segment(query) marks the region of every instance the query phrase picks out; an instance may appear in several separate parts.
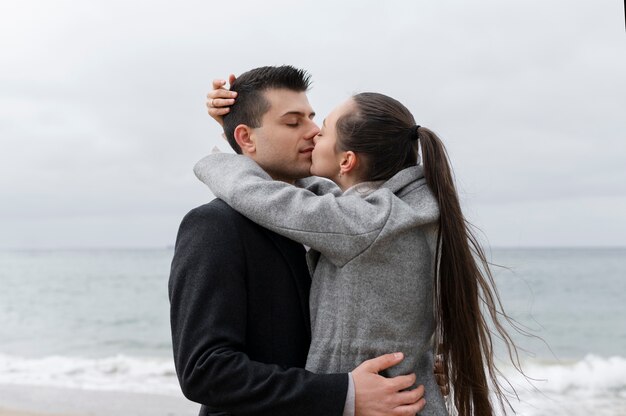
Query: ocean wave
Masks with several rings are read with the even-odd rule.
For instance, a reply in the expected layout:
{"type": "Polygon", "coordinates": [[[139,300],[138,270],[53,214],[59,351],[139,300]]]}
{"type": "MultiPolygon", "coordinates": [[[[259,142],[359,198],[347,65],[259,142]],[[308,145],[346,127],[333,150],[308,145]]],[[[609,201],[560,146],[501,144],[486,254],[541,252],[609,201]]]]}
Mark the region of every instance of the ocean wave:
{"type": "Polygon", "coordinates": [[[569,362],[550,362],[534,360],[523,363],[523,369],[527,376],[532,379],[530,382],[512,368],[504,368],[504,375],[515,388],[520,400],[511,400],[519,415],[534,416],[546,415],[557,416],[586,416],[590,414],[610,416],[626,416],[626,357],[616,356],[606,358],[594,355],[588,355],[581,360],[569,362]]]}
{"type": "MultiPolygon", "coordinates": [[[[617,356],[607,358],[589,355],[578,361],[566,362],[529,361],[522,364],[526,374],[535,380],[531,384],[512,368],[503,368],[504,374],[516,389],[520,400],[513,399],[512,403],[519,415],[532,416],[580,416],[592,414],[611,416],[626,415],[626,358],[617,356]]],[[[103,358],[90,358],[55,356],[39,358],[28,358],[0,354],[0,383],[73,388],[160,394],[176,396],[181,395],[172,360],[119,355],[103,358]]]]}
{"type": "MultiPolygon", "coordinates": [[[[626,393],[626,358],[615,356],[607,358],[594,355],[588,355],[581,360],[569,362],[528,361],[522,365],[524,370],[531,378],[537,380],[533,383],[543,392],[566,394],[573,392],[591,396],[598,394],[604,395],[608,392],[621,393],[626,393]]],[[[513,381],[520,382],[524,378],[510,369],[506,369],[506,375],[513,381]]]]}
{"type": "Polygon", "coordinates": [[[73,388],[92,390],[103,390],[172,395],[177,396],[181,394],[172,360],[130,357],[123,355],[101,358],[90,358],[55,356],[51,356],[39,358],[27,358],[0,354],[0,383],[73,388]]]}

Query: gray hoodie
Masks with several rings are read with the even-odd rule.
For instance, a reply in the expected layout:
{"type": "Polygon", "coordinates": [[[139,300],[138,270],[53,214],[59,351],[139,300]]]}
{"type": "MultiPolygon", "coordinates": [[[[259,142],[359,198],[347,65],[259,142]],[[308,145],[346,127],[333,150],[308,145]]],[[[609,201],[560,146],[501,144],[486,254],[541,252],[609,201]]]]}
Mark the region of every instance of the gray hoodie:
{"type": "Polygon", "coordinates": [[[414,166],[403,170],[373,190],[371,184],[362,184],[352,187],[342,194],[334,184],[322,179],[307,179],[300,183],[303,188],[275,181],[250,158],[232,154],[213,154],[202,159],[194,168],[195,175],[210,188],[216,196],[253,221],[277,233],[311,247],[308,256],[312,277],[310,301],[312,338],[306,369],[321,373],[349,372],[365,360],[387,353],[401,351],[406,355],[403,362],[384,373],[389,376],[416,372],[418,384],[424,384],[427,405],[420,415],[448,415],[433,373],[433,338],[435,327],[433,312],[433,296],[438,210],[437,201],[426,184],[421,166],[414,166]]]}

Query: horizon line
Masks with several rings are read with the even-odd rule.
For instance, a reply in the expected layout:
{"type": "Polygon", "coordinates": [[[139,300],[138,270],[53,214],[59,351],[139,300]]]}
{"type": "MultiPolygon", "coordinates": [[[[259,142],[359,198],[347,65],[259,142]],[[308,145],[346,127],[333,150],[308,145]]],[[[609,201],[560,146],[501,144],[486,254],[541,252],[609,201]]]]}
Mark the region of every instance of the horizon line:
{"type": "MultiPolygon", "coordinates": [[[[174,250],[175,246],[173,245],[145,246],[100,246],[78,247],[65,246],[63,247],[0,247],[0,252],[23,251],[127,251],[170,250],[174,250]]],[[[503,249],[522,249],[527,250],[538,249],[536,250],[545,249],[626,249],[626,245],[486,245],[482,248],[487,251],[494,249],[498,250],[503,249]]]]}

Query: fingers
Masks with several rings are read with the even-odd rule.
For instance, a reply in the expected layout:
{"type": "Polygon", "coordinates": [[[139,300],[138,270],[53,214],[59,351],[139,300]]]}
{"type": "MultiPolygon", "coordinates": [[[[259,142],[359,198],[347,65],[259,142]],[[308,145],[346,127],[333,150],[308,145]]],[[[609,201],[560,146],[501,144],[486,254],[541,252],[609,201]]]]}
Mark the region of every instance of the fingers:
{"type": "Polygon", "coordinates": [[[416,403],[409,405],[405,405],[396,407],[392,412],[393,415],[398,416],[414,416],[423,410],[426,404],[426,400],[422,398],[416,403]]]}
{"type": "Polygon", "coordinates": [[[408,375],[404,375],[398,376],[388,379],[390,386],[393,391],[400,391],[408,388],[414,385],[416,381],[416,374],[410,374],[408,375]]]}
{"type": "MultiPolygon", "coordinates": [[[[237,92],[227,90],[226,85],[227,81],[223,79],[214,79],[212,82],[212,90],[207,95],[206,105],[208,114],[221,125],[223,126],[223,116],[230,112],[230,107],[235,103],[235,99],[237,95],[237,92]]],[[[234,75],[230,73],[228,80],[231,85],[236,79],[234,75]]]]}
{"type": "Polygon", "coordinates": [[[208,114],[215,119],[219,121],[225,115],[230,112],[230,107],[234,104],[237,93],[226,89],[222,87],[225,83],[225,80],[214,80],[213,85],[214,89],[207,94],[207,98],[206,105],[208,114]]]}
{"type": "Polygon", "coordinates": [[[236,96],[236,92],[232,92],[224,89],[219,89],[211,91],[207,94],[207,98],[206,105],[208,114],[213,118],[218,119],[223,116],[229,113],[230,107],[235,103],[235,99],[230,97],[236,96]]]}
{"type": "Polygon", "coordinates": [[[228,89],[214,89],[207,93],[207,98],[208,100],[215,99],[233,99],[237,96],[237,92],[226,90],[228,89]]]}
{"type": "Polygon", "coordinates": [[[234,99],[216,98],[212,98],[207,100],[206,104],[207,108],[215,108],[228,107],[233,105],[235,101],[234,99]]]}
{"type": "Polygon", "coordinates": [[[359,367],[361,367],[365,370],[371,373],[378,373],[399,363],[404,358],[403,353],[399,352],[398,353],[386,354],[363,362],[359,367]]]}
{"type": "Polygon", "coordinates": [[[438,356],[435,356],[434,373],[437,374],[442,374],[444,369],[443,366],[443,360],[441,356],[440,355],[436,355],[438,356]]]}
{"type": "Polygon", "coordinates": [[[224,107],[226,108],[209,108],[208,110],[208,114],[212,117],[214,118],[223,116],[229,113],[230,109],[229,107],[224,107]]]}
{"type": "Polygon", "coordinates": [[[434,372],[435,377],[438,385],[443,396],[447,396],[449,393],[449,381],[446,367],[445,362],[442,355],[437,355],[435,359],[434,372]]]}
{"type": "Polygon", "coordinates": [[[447,384],[448,380],[447,376],[443,374],[435,374],[436,381],[439,386],[443,386],[447,384]]]}
{"type": "MultiPolygon", "coordinates": [[[[228,90],[225,86],[226,84],[226,80],[220,79],[216,79],[212,81],[212,89],[207,95],[207,107],[212,101],[210,100],[223,99],[233,99],[237,97],[237,92],[228,90]]],[[[220,104],[215,103],[210,106],[218,107],[228,105],[232,105],[233,101],[229,103],[223,102],[220,104]]],[[[230,84],[234,83],[235,77],[232,73],[229,77],[230,84]]]]}
{"type": "Polygon", "coordinates": [[[212,82],[212,89],[215,90],[222,88],[226,84],[226,80],[220,79],[214,79],[212,82]]]}
{"type": "Polygon", "coordinates": [[[447,396],[449,393],[449,384],[448,377],[444,374],[435,374],[437,384],[443,396],[447,396]]]}
{"type": "Polygon", "coordinates": [[[394,400],[397,406],[410,405],[415,403],[424,397],[424,386],[420,386],[415,389],[399,392],[395,395],[394,400]]]}
{"type": "Polygon", "coordinates": [[[208,114],[213,117],[218,117],[222,116],[226,114],[230,111],[230,106],[236,101],[233,99],[207,99],[206,106],[208,110],[208,114]]]}
{"type": "Polygon", "coordinates": [[[446,363],[442,354],[438,354],[435,356],[434,373],[438,385],[443,396],[447,396],[450,391],[449,382],[446,363]]]}

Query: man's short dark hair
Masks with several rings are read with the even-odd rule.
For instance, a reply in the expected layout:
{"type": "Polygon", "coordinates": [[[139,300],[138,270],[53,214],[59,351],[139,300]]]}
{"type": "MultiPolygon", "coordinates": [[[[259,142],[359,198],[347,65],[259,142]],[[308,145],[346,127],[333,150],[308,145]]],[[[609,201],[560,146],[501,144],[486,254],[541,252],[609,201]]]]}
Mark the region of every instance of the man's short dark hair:
{"type": "Polygon", "coordinates": [[[310,75],[304,70],[287,65],[282,66],[266,66],[253,69],[242,74],[235,80],[230,89],[238,93],[235,103],[223,118],[224,132],[229,143],[236,152],[241,154],[242,152],[234,137],[235,128],[240,124],[244,124],[252,128],[260,127],[263,115],[270,109],[270,104],[263,93],[270,89],[287,89],[292,91],[301,92],[307,91],[310,85],[310,75]]]}

